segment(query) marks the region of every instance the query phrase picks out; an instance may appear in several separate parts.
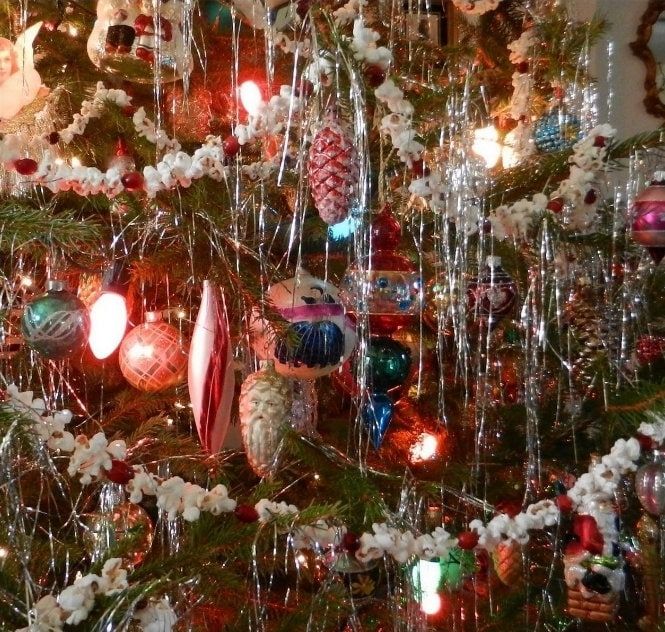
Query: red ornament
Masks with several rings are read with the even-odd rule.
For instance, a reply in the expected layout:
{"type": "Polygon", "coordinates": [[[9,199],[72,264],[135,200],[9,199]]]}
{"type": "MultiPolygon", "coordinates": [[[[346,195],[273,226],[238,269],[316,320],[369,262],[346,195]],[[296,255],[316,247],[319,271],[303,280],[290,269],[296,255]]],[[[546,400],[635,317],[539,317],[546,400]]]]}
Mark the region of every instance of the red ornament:
{"type": "Polygon", "coordinates": [[[399,245],[401,238],[402,231],[400,223],[392,213],[389,206],[387,204],[380,213],[372,220],[370,231],[372,247],[376,250],[395,250],[399,245]]]}
{"type": "Polygon", "coordinates": [[[564,204],[564,200],[560,197],[550,199],[546,207],[546,208],[554,213],[559,213],[563,210],[564,204]]]}
{"type": "Polygon", "coordinates": [[[125,461],[116,459],[111,459],[111,469],[106,472],[106,476],[110,481],[121,485],[125,485],[135,477],[134,468],[125,461]]]}
{"type": "Polygon", "coordinates": [[[230,135],[223,141],[222,146],[225,157],[233,158],[239,151],[240,149],[240,144],[236,136],[230,135]]]}
{"type": "Polygon", "coordinates": [[[468,531],[463,531],[458,536],[458,548],[465,550],[471,550],[475,548],[479,541],[479,537],[476,532],[468,531]]]}
{"type": "Polygon", "coordinates": [[[259,514],[253,506],[247,505],[239,505],[234,509],[234,514],[238,520],[244,523],[251,523],[256,522],[259,518],[259,514]]]}
{"type": "Polygon", "coordinates": [[[636,347],[636,356],[640,365],[648,364],[659,359],[662,359],[665,351],[665,338],[647,335],[643,335],[637,340],[636,347]]]}
{"type": "Polygon", "coordinates": [[[18,159],[14,161],[14,168],[20,175],[27,176],[33,175],[38,169],[38,164],[35,160],[27,158],[22,159],[18,159]]]}
{"type": "Polygon", "coordinates": [[[385,72],[381,67],[375,64],[371,64],[366,67],[364,73],[366,79],[369,86],[373,88],[377,88],[384,83],[386,77],[385,72]]]}
{"type": "Polygon", "coordinates": [[[335,112],[331,110],[326,117],[326,122],[314,137],[308,156],[308,175],[315,206],[324,222],[333,225],[343,221],[347,217],[354,197],[359,175],[359,168],[356,141],[340,123],[335,112]]]}
{"type": "Polygon", "coordinates": [[[144,179],[142,173],[135,171],[131,171],[121,176],[121,182],[127,191],[134,191],[143,189],[144,179]]]}
{"type": "Polygon", "coordinates": [[[343,537],[341,545],[342,549],[349,553],[354,554],[359,550],[360,546],[360,540],[358,536],[354,533],[350,532],[346,532],[343,537]]]}
{"type": "Polygon", "coordinates": [[[656,264],[660,263],[665,253],[665,185],[662,181],[663,173],[658,171],[654,177],[655,181],[636,198],[633,208],[635,218],[632,225],[632,238],[639,244],[646,247],[656,264]]]}
{"type": "Polygon", "coordinates": [[[555,502],[561,513],[569,513],[572,511],[573,507],[572,501],[570,497],[566,494],[561,494],[556,497],[555,502]]]}

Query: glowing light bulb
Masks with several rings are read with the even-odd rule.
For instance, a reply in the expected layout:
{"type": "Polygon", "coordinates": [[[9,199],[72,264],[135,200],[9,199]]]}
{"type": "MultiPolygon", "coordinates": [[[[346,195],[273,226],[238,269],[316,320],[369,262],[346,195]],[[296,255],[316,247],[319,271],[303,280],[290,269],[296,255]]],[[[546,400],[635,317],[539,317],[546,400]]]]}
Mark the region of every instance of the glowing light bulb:
{"type": "Polygon", "coordinates": [[[24,287],[31,287],[33,284],[33,280],[30,276],[25,275],[21,277],[20,284],[24,287]]]}
{"type": "Polygon", "coordinates": [[[498,140],[499,136],[497,130],[491,125],[487,127],[478,129],[474,131],[474,141],[472,147],[472,151],[484,160],[488,168],[492,168],[497,164],[502,152],[502,147],[498,140]]]}
{"type": "Polygon", "coordinates": [[[120,344],[125,334],[128,317],[125,298],[114,292],[104,291],[97,299],[91,308],[90,313],[91,325],[89,337],[89,343],[92,352],[97,359],[104,359],[111,355],[120,344]]]}
{"type": "Polygon", "coordinates": [[[438,613],[441,609],[442,604],[441,597],[436,593],[423,593],[421,600],[421,609],[424,614],[429,615],[433,615],[438,613]]]}
{"type": "Polygon", "coordinates": [[[422,433],[414,445],[410,448],[410,457],[412,462],[420,462],[434,458],[436,456],[438,448],[439,440],[437,436],[430,433],[422,433]]]}
{"type": "Polygon", "coordinates": [[[254,81],[249,80],[242,83],[239,88],[239,92],[240,100],[244,109],[251,115],[256,115],[258,112],[260,107],[263,102],[263,98],[259,87],[254,81]]]}

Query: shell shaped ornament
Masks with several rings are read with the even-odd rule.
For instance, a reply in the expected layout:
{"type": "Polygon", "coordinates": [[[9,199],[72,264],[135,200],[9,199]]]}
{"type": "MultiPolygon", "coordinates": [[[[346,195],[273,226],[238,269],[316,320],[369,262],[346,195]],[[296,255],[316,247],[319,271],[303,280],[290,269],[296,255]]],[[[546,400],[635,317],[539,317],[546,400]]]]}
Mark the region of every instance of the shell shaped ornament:
{"type": "Polygon", "coordinates": [[[270,477],[275,471],[278,464],[279,451],[285,431],[288,427],[291,408],[291,391],[289,381],[275,371],[274,366],[270,361],[266,368],[249,375],[242,384],[239,402],[241,433],[246,454],[250,467],[259,477],[270,477]]]}
{"type": "Polygon", "coordinates": [[[259,316],[255,317],[252,324],[254,350],[261,359],[274,361],[276,371],[280,374],[302,379],[311,379],[331,373],[350,357],[356,343],[355,325],[346,315],[335,286],[325,281],[312,276],[304,270],[299,270],[295,277],[271,286],[266,296],[283,318],[291,324],[283,336],[277,336],[270,325],[259,316]]]}

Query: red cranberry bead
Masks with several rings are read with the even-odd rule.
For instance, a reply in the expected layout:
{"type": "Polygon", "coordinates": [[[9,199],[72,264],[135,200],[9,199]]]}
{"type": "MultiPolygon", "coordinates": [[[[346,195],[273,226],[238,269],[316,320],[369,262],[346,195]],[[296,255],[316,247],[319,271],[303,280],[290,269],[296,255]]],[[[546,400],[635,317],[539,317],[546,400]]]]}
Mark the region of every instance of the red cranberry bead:
{"type": "Polygon", "coordinates": [[[235,510],[234,514],[238,520],[244,523],[252,523],[258,521],[259,517],[258,513],[254,507],[249,505],[238,505],[235,510]]]}
{"type": "Polygon", "coordinates": [[[38,164],[35,160],[28,158],[24,158],[22,159],[18,159],[14,161],[14,167],[19,174],[24,176],[28,176],[32,175],[36,172],[38,168],[38,164]]]}
{"type": "Polygon", "coordinates": [[[360,547],[360,540],[358,536],[354,533],[350,532],[346,532],[343,537],[341,545],[343,550],[347,551],[349,553],[354,554],[360,547]]]}
{"type": "Polygon", "coordinates": [[[240,148],[240,144],[236,136],[230,135],[223,141],[222,146],[225,156],[230,158],[235,156],[239,152],[240,148]]]}
{"type": "Polygon", "coordinates": [[[57,144],[60,140],[60,136],[58,132],[56,131],[52,131],[48,136],[48,142],[53,145],[57,144]]]}
{"type": "Polygon", "coordinates": [[[123,115],[129,118],[132,118],[136,112],[138,108],[132,105],[126,105],[121,110],[123,115]]]}
{"type": "Polygon", "coordinates": [[[601,148],[606,146],[607,140],[604,136],[600,135],[594,139],[593,147],[599,147],[601,148]]]}
{"type": "Polygon", "coordinates": [[[517,71],[521,73],[527,73],[529,69],[529,65],[527,61],[523,61],[517,64],[517,71]]]}
{"type": "Polygon", "coordinates": [[[115,459],[111,459],[111,469],[106,472],[107,478],[111,481],[118,484],[125,485],[134,478],[134,471],[131,465],[129,465],[126,461],[115,459]]]}
{"type": "Polygon", "coordinates": [[[139,190],[143,188],[144,180],[143,176],[140,172],[136,171],[131,171],[121,176],[121,182],[126,190],[130,191],[134,191],[139,190]]]}
{"type": "Polygon", "coordinates": [[[571,498],[566,494],[561,494],[556,497],[555,502],[558,508],[561,513],[568,513],[572,512],[573,508],[573,504],[571,498]]]}
{"type": "Polygon", "coordinates": [[[384,83],[386,76],[384,70],[379,66],[375,64],[371,64],[366,67],[364,73],[366,79],[369,86],[373,88],[377,88],[384,83]]]}
{"type": "Polygon", "coordinates": [[[306,79],[302,79],[300,86],[296,88],[296,96],[300,96],[306,98],[310,97],[314,91],[314,84],[310,81],[306,79]]]}
{"type": "Polygon", "coordinates": [[[563,210],[564,204],[564,200],[560,197],[550,199],[546,207],[546,208],[554,213],[559,213],[563,210]]]}
{"type": "Polygon", "coordinates": [[[475,548],[479,541],[479,535],[475,532],[470,531],[466,531],[458,534],[458,545],[460,549],[467,550],[471,550],[475,548]]]}

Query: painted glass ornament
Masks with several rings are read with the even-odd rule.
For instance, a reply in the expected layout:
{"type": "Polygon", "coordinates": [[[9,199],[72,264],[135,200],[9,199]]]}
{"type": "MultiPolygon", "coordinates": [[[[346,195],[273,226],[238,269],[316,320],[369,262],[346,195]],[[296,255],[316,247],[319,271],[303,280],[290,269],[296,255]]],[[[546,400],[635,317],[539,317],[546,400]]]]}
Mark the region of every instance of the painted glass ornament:
{"type": "Polygon", "coordinates": [[[73,294],[67,290],[63,281],[49,280],[46,285],[46,292],[28,303],[25,307],[21,321],[21,328],[26,344],[44,356],[51,359],[62,359],[83,349],[87,342],[90,323],[88,312],[84,304],[73,294]]]}
{"type": "Polygon", "coordinates": [[[467,287],[468,312],[487,322],[490,329],[494,328],[503,318],[511,312],[515,305],[517,298],[517,287],[513,279],[501,266],[501,257],[488,256],[485,268],[481,275],[471,280],[467,287]]]}
{"type": "Polygon", "coordinates": [[[261,359],[273,360],[278,373],[302,379],[311,379],[331,373],[350,357],[356,343],[355,326],[345,314],[345,310],[339,299],[337,289],[331,284],[312,276],[305,269],[299,269],[295,277],[271,286],[267,293],[267,298],[285,320],[291,323],[284,336],[277,336],[268,323],[258,317],[252,322],[253,347],[261,359]]]}
{"type": "Polygon", "coordinates": [[[632,237],[634,241],[645,247],[656,264],[660,263],[665,253],[665,171],[660,171],[655,173],[651,184],[636,197],[633,207],[632,237]]]}
{"type": "Polygon", "coordinates": [[[429,593],[438,593],[445,589],[456,590],[461,586],[464,579],[472,575],[477,567],[474,552],[454,547],[444,557],[428,560],[420,559],[412,568],[411,575],[413,584],[421,604],[429,593]]]}
{"type": "Polygon", "coordinates": [[[279,449],[285,431],[288,426],[291,407],[291,388],[288,380],[276,372],[273,363],[269,362],[266,368],[249,375],[242,384],[239,403],[240,421],[243,443],[248,461],[252,469],[258,476],[265,477],[273,474],[277,466],[279,449]]]}
{"type": "Polygon", "coordinates": [[[191,57],[183,36],[182,28],[190,4],[182,0],[155,3],[151,0],[98,0],[96,21],[87,43],[87,52],[92,62],[101,69],[112,74],[120,75],[123,79],[141,83],[153,83],[155,76],[155,62],[159,63],[161,81],[168,82],[180,79],[191,67],[191,57]]]}
{"type": "Polygon", "coordinates": [[[233,366],[233,359],[226,308],[218,287],[206,280],[203,285],[202,298],[193,333],[189,352],[188,369],[188,385],[194,418],[202,445],[211,454],[219,452],[223,445],[230,423],[235,382],[233,366]]]}
{"type": "Polygon", "coordinates": [[[665,511],[665,451],[654,450],[652,461],[640,467],[635,474],[635,489],[639,500],[645,510],[654,515],[662,516],[665,511]]]}
{"type": "Polygon", "coordinates": [[[15,308],[5,309],[5,318],[0,323],[0,360],[11,360],[19,354],[24,345],[24,340],[20,333],[20,322],[23,310],[15,308]]]}
{"type": "Polygon", "coordinates": [[[566,112],[562,109],[557,107],[551,110],[540,118],[535,124],[534,129],[534,141],[537,149],[543,152],[552,152],[564,150],[570,147],[579,140],[581,128],[579,118],[572,114],[566,112]]]}
{"type": "Polygon", "coordinates": [[[316,208],[324,222],[333,225],[343,221],[348,215],[358,182],[359,172],[359,165],[356,147],[350,134],[341,126],[335,111],[331,109],[326,116],[325,124],[316,134],[309,151],[308,166],[308,175],[312,194],[316,208]]]}
{"type": "Polygon", "coordinates": [[[368,313],[371,332],[379,334],[389,334],[400,328],[413,322],[420,311],[421,297],[421,280],[415,266],[407,257],[395,252],[401,236],[401,227],[387,206],[372,222],[371,233],[373,250],[369,256],[351,265],[346,272],[340,286],[340,296],[350,314],[354,314],[359,311],[368,313]]]}
{"type": "Polygon", "coordinates": [[[187,352],[183,345],[180,334],[176,328],[162,320],[161,312],[145,312],[145,322],[131,330],[124,339],[120,347],[119,356],[120,369],[124,377],[134,387],[145,392],[157,392],[182,383],[187,373],[187,352]]]}
{"type": "Polygon", "coordinates": [[[522,555],[522,547],[516,542],[512,540],[499,543],[493,553],[494,568],[500,581],[508,586],[514,586],[522,581],[523,576],[522,555]]]}
{"type": "Polygon", "coordinates": [[[325,562],[327,566],[342,582],[353,604],[358,605],[365,603],[375,596],[382,583],[382,570],[376,559],[366,563],[360,562],[355,556],[346,551],[340,551],[332,550],[327,556],[325,562]]]}

